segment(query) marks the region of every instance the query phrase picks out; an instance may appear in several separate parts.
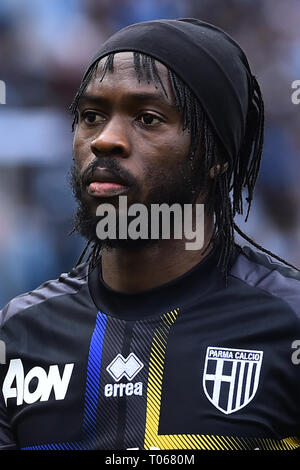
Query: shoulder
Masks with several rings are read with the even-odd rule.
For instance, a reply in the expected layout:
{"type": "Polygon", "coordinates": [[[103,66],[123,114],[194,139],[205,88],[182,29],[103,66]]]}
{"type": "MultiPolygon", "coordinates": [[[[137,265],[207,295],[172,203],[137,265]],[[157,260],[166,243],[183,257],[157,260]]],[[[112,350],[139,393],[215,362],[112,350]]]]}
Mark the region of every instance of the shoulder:
{"type": "Polygon", "coordinates": [[[237,245],[238,251],[238,255],[233,264],[230,272],[230,276],[235,277],[250,287],[258,289],[275,298],[280,299],[289,305],[290,308],[300,317],[300,271],[284,264],[276,260],[267,254],[258,251],[248,246],[241,247],[237,245]]]}
{"type": "Polygon", "coordinates": [[[80,291],[83,286],[87,284],[87,271],[88,267],[87,264],[83,264],[66,273],[62,273],[57,279],[47,281],[32,291],[20,295],[12,299],[0,312],[0,328],[12,317],[32,307],[43,304],[47,302],[61,297],[62,296],[75,294],[80,291]]]}

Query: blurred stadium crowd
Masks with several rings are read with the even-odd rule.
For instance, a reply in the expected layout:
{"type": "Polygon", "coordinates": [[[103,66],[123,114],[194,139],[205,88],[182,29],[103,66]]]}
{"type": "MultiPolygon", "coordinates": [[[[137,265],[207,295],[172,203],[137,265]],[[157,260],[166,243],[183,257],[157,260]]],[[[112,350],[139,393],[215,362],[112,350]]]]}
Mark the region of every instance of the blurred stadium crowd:
{"type": "Polygon", "coordinates": [[[72,143],[71,120],[68,109],[86,66],[103,41],[115,31],[131,23],[160,18],[196,17],[215,24],[224,29],[238,41],[245,51],[263,92],[266,109],[266,132],[262,167],[256,191],[256,198],[246,225],[242,216],[237,218],[238,225],[257,242],[300,268],[300,191],[298,181],[300,174],[300,107],[291,102],[291,83],[300,78],[300,30],[299,25],[300,5],[298,0],[168,0],[0,0],[0,79],[6,82],[6,105],[0,105],[0,309],[10,298],[29,290],[71,268],[77,260],[84,243],[77,235],[69,236],[75,205],[68,183],[68,175],[72,160],[72,143]]]}

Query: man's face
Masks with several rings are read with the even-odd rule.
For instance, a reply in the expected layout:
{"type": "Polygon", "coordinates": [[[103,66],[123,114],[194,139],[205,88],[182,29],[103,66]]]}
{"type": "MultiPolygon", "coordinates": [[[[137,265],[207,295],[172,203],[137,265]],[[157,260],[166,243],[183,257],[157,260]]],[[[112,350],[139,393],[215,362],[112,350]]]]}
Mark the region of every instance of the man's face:
{"type": "Polygon", "coordinates": [[[72,174],[72,183],[75,196],[79,203],[77,215],[80,232],[88,238],[96,240],[95,226],[97,220],[95,216],[97,206],[104,202],[117,206],[118,196],[126,195],[128,207],[134,203],[143,203],[148,207],[154,203],[181,204],[193,202],[199,191],[199,168],[194,168],[188,158],[190,143],[190,132],[183,130],[182,115],[175,107],[166,67],[157,63],[158,70],[164,84],[168,97],[164,93],[160,85],[156,87],[154,83],[144,81],[138,82],[133,63],[133,54],[129,52],[115,53],[113,73],[107,72],[101,81],[104,59],[99,64],[97,72],[88,85],[78,105],[78,122],[76,126],[73,145],[74,163],[72,174]]]}

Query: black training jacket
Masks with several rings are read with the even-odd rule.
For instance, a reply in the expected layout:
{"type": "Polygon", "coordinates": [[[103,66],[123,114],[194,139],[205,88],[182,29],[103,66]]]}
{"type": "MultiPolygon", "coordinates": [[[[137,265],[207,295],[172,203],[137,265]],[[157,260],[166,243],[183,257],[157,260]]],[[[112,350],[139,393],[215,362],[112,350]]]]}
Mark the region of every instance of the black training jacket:
{"type": "Polygon", "coordinates": [[[217,247],[199,264],[179,278],[162,286],[134,294],[115,292],[102,282],[100,267],[87,276],[88,265],[84,264],[55,280],[47,282],[35,290],[15,298],[0,313],[0,449],[66,450],[95,449],[213,449],[217,450],[276,449],[296,449],[300,443],[300,276],[298,272],[251,248],[235,245],[227,286],[217,264],[219,254],[217,247]]]}

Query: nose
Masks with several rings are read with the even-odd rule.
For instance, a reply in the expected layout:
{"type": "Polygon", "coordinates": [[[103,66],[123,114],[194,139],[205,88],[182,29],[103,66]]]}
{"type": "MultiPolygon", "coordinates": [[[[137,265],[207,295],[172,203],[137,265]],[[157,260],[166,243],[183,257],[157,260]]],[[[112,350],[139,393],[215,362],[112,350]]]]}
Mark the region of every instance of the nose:
{"type": "Polygon", "coordinates": [[[95,156],[101,157],[102,155],[106,156],[110,154],[116,156],[120,156],[124,158],[128,157],[130,155],[131,147],[128,132],[126,125],[122,119],[116,117],[109,120],[101,129],[98,134],[95,138],[91,143],[91,149],[95,156]]]}

